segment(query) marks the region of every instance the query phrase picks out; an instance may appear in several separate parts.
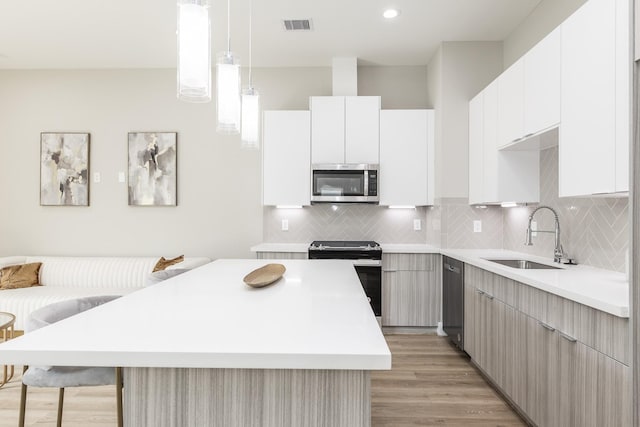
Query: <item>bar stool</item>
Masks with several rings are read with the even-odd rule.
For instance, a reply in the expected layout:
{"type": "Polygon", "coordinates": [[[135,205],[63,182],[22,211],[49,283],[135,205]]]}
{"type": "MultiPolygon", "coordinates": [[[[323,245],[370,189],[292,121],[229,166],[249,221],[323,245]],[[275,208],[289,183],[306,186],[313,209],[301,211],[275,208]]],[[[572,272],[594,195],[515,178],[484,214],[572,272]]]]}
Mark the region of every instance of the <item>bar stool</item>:
{"type": "MultiPolygon", "coordinates": [[[[57,426],[61,427],[64,396],[65,387],[116,385],[117,411],[117,417],[118,427],[123,427],[122,398],[122,368],[100,367],[58,367],[54,366],[32,367],[25,366],[22,378],[21,398],[20,402],[19,427],[24,427],[26,406],[27,387],[54,387],[59,389],[57,420],[57,426]]],[[[69,300],[51,304],[35,311],[28,318],[25,329],[27,333],[77,314],[113,300],[120,296],[98,296],[69,300]]]]}

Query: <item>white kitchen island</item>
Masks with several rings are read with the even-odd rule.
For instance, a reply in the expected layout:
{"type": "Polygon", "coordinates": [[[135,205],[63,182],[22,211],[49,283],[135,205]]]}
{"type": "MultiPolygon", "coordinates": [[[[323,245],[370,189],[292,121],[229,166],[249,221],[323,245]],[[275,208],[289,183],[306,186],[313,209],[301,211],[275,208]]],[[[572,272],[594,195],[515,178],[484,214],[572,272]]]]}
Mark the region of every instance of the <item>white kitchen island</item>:
{"type": "Polygon", "coordinates": [[[287,269],[281,280],[266,288],[256,289],[246,286],[242,280],[247,273],[265,264],[265,260],[219,260],[179,276],[0,345],[0,364],[78,366],[124,366],[124,416],[126,426],[370,426],[370,370],[391,370],[391,355],[351,262],[338,260],[282,260],[287,269]]]}

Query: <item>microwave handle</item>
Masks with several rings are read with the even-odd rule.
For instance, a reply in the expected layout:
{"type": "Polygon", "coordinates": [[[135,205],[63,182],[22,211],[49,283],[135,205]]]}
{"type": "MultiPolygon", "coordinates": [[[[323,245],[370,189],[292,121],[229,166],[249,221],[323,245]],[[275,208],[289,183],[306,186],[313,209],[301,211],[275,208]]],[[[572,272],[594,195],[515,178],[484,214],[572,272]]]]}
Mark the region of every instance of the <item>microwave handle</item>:
{"type": "Polygon", "coordinates": [[[364,170],[364,183],[363,196],[369,196],[369,188],[368,190],[369,184],[369,172],[368,170],[364,170]]]}

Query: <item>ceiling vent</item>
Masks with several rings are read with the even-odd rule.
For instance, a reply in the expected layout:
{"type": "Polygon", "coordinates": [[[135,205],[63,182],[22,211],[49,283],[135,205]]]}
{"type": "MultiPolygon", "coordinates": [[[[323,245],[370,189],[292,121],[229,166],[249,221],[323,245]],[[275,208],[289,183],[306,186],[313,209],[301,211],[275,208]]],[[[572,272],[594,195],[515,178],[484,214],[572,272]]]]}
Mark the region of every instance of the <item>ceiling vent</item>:
{"type": "Polygon", "coordinates": [[[284,27],[286,31],[312,31],[312,21],[309,19],[286,20],[287,19],[283,20],[284,27]]]}

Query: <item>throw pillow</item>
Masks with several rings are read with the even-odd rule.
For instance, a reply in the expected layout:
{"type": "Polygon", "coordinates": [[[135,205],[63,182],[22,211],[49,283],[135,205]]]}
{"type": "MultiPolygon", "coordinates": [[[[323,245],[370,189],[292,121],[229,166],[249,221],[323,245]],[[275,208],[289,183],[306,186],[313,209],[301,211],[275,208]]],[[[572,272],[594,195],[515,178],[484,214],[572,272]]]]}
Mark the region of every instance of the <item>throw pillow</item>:
{"type": "Polygon", "coordinates": [[[39,286],[39,271],[42,263],[29,263],[31,264],[26,264],[10,266],[0,269],[0,290],[7,289],[11,289],[24,288],[34,286],[39,286]]]}
{"type": "Polygon", "coordinates": [[[154,267],[153,272],[164,270],[168,267],[172,265],[180,263],[184,261],[184,255],[182,255],[172,259],[166,259],[163,257],[160,258],[154,267]]]}
{"type": "Polygon", "coordinates": [[[163,270],[151,273],[147,278],[145,282],[145,286],[154,285],[168,279],[189,271],[189,269],[179,269],[175,269],[167,270],[163,270]]]}

